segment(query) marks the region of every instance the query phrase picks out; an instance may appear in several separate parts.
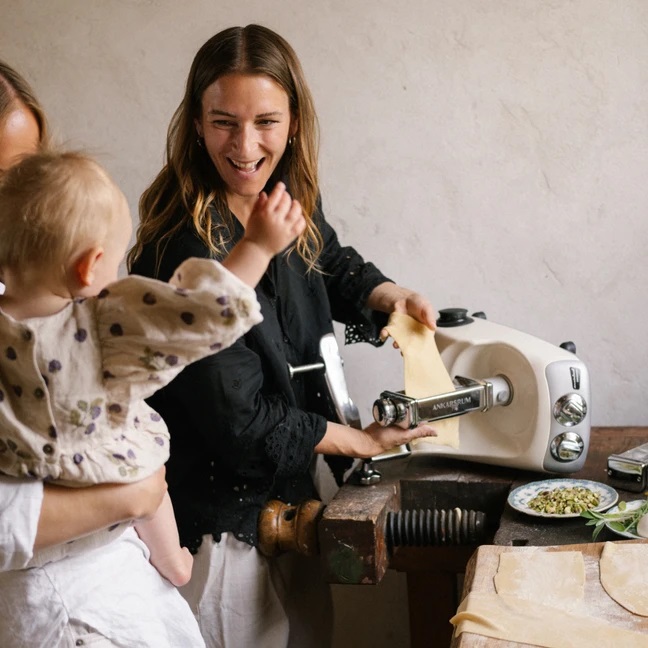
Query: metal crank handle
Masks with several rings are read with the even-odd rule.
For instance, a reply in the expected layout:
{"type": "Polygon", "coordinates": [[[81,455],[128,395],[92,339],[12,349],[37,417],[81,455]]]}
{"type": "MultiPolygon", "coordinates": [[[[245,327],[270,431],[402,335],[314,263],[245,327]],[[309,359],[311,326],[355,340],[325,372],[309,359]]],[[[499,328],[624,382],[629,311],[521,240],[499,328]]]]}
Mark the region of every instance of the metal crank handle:
{"type": "MultiPolygon", "coordinates": [[[[330,334],[323,337],[320,342],[320,354],[326,366],[325,376],[340,422],[356,429],[362,429],[359,411],[349,394],[343,369],[343,363],[335,337],[330,334]]],[[[371,460],[363,460],[362,465],[355,473],[359,483],[366,486],[378,483],[381,479],[381,473],[373,467],[371,460]]]]}
{"type": "Polygon", "coordinates": [[[297,374],[304,373],[312,371],[320,371],[325,370],[325,364],[322,362],[318,363],[314,363],[294,367],[288,363],[288,367],[290,378],[293,378],[297,374]]]}
{"type": "MultiPolygon", "coordinates": [[[[334,333],[324,334],[320,341],[319,350],[322,362],[308,364],[296,367],[288,365],[290,378],[297,374],[315,371],[323,371],[329,392],[339,420],[343,424],[358,429],[362,429],[359,412],[357,407],[350,397],[343,369],[343,362],[334,333]]],[[[371,460],[363,460],[361,467],[354,473],[360,485],[370,485],[379,482],[381,478],[381,473],[373,467],[371,460]]]]}

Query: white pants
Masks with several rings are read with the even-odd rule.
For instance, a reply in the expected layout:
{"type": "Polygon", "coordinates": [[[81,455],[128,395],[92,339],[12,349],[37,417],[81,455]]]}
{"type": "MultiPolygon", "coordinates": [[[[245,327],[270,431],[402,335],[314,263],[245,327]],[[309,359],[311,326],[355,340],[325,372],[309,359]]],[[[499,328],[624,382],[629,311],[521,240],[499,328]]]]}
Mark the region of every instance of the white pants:
{"type": "Polygon", "coordinates": [[[64,632],[62,642],[58,648],[76,648],[80,646],[91,648],[118,648],[118,646],[99,632],[80,622],[71,620],[64,632]]]}
{"type": "Polygon", "coordinates": [[[310,558],[291,552],[269,560],[256,549],[238,540],[231,534],[226,532],[216,544],[210,535],[204,537],[195,559],[191,581],[180,589],[195,615],[208,648],[330,648],[332,636],[332,606],[330,588],[324,581],[321,574],[319,558],[310,558]]]}

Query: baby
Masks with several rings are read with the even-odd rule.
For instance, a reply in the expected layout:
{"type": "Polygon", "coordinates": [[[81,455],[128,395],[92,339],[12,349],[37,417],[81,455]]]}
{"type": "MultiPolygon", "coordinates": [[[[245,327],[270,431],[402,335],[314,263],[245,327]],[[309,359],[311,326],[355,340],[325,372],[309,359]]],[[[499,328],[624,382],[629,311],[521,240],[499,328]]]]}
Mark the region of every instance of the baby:
{"type": "MultiPolygon", "coordinates": [[[[189,259],[180,266],[169,283],[133,276],[117,280],[118,271],[131,237],[132,223],[125,197],[101,166],[82,153],[53,153],[32,154],[0,177],[0,269],[7,288],[0,304],[0,472],[17,477],[29,476],[67,486],[140,480],[160,468],[169,457],[169,436],[162,418],[143,401],[171,380],[188,364],[227,347],[263,318],[253,289],[273,256],[289,246],[306,226],[299,203],[292,200],[281,183],[268,195],[262,193],[246,226],[245,235],[222,264],[208,259],[189,259]]],[[[180,544],[168,494],[153,519],[136,523],[137,532],[150,550],[152,564],[175,585],[184,585],[191,575],[192,557],[180,544]]],[[[46,550],[35,563],[55,559],[56,552],[46,550]]],[[[99,544],[113,536],[107,530],[99,544]]]]}

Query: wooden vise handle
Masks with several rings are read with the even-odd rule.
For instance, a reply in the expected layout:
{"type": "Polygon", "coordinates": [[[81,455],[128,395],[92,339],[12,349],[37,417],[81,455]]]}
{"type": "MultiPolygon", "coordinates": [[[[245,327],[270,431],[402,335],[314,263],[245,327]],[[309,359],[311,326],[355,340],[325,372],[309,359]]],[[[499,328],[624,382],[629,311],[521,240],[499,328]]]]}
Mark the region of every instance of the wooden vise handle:
{"type": "Polygon", "coordinates": [[[325,506],[320,500],[307,500],[297,505],[289,505],[277,500],[270,500],[259,515],[258,528],[258,548],[265,556],[272,557],[286,551],[294,551],[309,556],[316,556],[319,552],[317,526],[325,506]]]}

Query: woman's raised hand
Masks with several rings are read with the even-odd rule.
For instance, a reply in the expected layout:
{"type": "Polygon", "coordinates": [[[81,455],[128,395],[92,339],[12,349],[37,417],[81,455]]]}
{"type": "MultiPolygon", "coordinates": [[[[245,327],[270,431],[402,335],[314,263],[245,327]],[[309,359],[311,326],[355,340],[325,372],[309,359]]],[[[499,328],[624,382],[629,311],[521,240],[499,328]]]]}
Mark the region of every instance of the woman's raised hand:
{"type": "MultiPolygon", "coordinates": [[[[436,330],[436,311],[428,299],[416,292],[387,281],[375,287],[367,299],[367,307],[386,313],[398,312],[406,314],[432,330],[436,330]]],[[[388,337],[388,333],[384,328],[379,336],[384,340],[388,337]]]]}
{"type": "Polygon", "coordinates": [[[261,193],[248,220],[245,230],[245,237],[274,256],[285,249],[304,231],[306,224],[300,203],[292,198],[288,192],[284,183],[280,181],[268,195],[264,192],[261,193]]]}
{"type": "Polygon", "coordinates": [[[427,298],[413,291],[407,291],[404,295],[395,301],[393,305],[393,312],[398,312],[406,314],[432,330],[436,330],[436,322],[437,314],[434,308],[427,298]]]}

